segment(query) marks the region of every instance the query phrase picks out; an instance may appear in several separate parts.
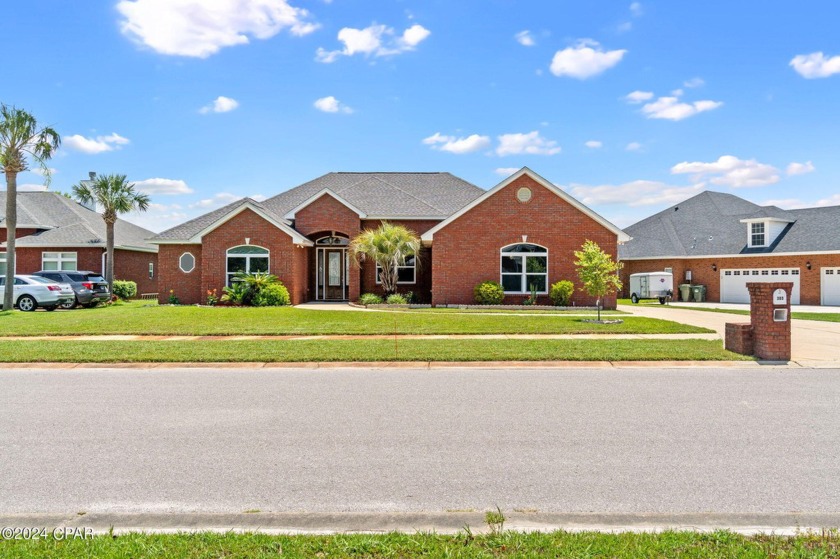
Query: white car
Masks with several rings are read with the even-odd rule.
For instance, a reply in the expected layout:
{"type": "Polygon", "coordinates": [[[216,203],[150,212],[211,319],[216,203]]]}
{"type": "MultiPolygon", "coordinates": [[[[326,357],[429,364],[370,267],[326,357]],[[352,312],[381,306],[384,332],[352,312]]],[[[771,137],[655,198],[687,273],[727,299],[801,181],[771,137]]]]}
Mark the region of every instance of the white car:
{"type": "MultiPolygon", "coordinates": [[[[72,287],[39,277],[27,275],[15,275],[14,296],[14,304],[20,311],[31,312],[41,307],[48,311],[53,311],[68,297],[68,293],[73,296],[72,287]]],[[[0,298],[5,297],[5,277],[0,277],[0,298]]]]}

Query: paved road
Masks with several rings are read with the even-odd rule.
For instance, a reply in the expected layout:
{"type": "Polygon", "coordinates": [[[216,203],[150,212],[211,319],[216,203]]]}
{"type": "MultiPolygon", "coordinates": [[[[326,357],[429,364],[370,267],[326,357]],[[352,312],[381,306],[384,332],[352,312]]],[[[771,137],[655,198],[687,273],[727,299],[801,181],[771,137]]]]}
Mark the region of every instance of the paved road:
{"type": "Polygon", "coordinates": [[[449,509],[537,509],[544,512],[839,512],[840,504],[840,369],[741,369],[367,370],[246,370],[0,370],[0,513],[175,511],[443,511],[449,509]]]}

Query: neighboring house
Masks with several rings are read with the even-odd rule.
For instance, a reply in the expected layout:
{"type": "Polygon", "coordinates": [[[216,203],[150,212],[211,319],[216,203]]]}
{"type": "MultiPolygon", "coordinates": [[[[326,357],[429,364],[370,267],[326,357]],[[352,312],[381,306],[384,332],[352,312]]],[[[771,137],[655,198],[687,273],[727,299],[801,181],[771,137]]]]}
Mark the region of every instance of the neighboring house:
{"type": "Polygon", "coordinates": [[[632,240],[620,247],[619,256],[624,265],[621,276],[626,280],[630,273],[668,270],[673,272],[675,285],[682,283],[707,285],[707,301],[744,303],[749,301],[746,282],[789,281],[793,283],[792,304],[840,305],[840,206],[784,210],[774,206],[760,206],[730,194],[706,191],[626,228],[632,240]]]}
{"type": "MultiPolygon", "coordinates": [[[[106,227],[102,216],[95,211],[58,193],[46,191],[42,192],[18,192],[17,197],[16,274],[27,274],[41,270],[86,270],[104,273],[106,252],[105,247],[106,227]]],[[[157,293],[157,247],[146,240],[155,233],[123,220],[118,220],[115,225],[115,278],[137,282],[139,293],[157,293]]],[[[6,193],[0,192],[0,273],[5,273],[6,267],[5,249],[6,243],[5,215],[6,193]]]]}
{"type": "MultiPolygon", "coordinates": [[[[356,263],[348,252],[349,241],[363,230],[374,228],[387,221],[407,226],[422,238],[423,248],[419,255],[398,270],[401,292],[413,292],[419,300],[440,304],[468,304],[474,302],[473,289],[480,281],[495,280],[506,286],[506,302],[519,303],[530,294],[530,285],[535,285],[542,302],[546,302],[549,284],[565,279],[576,281],[573,253],[589,238],[615,256],[618,242],[627,239],[625,233],[526,167],[487,192],[448,173],[330,173],[261,202],[245,198],[166,231],[149,240],[160,246],[160,301],[165,302],[171,289],[183,303],[204,303],[208,291],[229,285],[236,272],[269,272],[278,276],[289,289],[293,304],[321,300],[354,300],[365,292],[381,292],[375,267],[368,262],[356,263]]],[[[578,305],[594,303],[590,297],[577,290],[572,301],[578,305]]],[[[612,298],[606,306],[615,306],[612,298]]]]}

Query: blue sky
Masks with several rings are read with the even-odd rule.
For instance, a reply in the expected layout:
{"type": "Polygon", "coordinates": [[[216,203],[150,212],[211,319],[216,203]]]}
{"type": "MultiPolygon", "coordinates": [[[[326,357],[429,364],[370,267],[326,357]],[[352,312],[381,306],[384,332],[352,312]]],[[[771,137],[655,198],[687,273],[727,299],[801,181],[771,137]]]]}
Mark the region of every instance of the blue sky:
{"type": "MultiPolygon", "coordinates": [[[[152,211],[130,219],[157,232],[242,196],[268,197],[330,171],[447,171],[487,189],[512,170],[527,165],[623,227],[705,189],[731,192],[755,202],[791,207],[840,204],[840,36],[837,32],[840,4],[826,0],[791,5],[752,1],[518,1],[202,0],[133,0],[77,2],[40,0],[16,4],[4,21],[5,59],[0,101],[25,108],[60,132],[65,144],[53,160],[53,189],[67,191],[90,171],[126,174],[153,197],[152,211]]],[[[42,178],[25,172],[18,182],[36,189],[42,178]]]]}

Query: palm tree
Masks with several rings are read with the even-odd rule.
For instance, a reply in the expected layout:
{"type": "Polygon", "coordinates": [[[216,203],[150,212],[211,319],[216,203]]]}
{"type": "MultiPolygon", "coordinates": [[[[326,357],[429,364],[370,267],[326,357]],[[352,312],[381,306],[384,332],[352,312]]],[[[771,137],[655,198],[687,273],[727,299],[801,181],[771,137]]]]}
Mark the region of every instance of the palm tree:
{"type": "Polygon", "coordinates": [[[29,158],[35,161],[43,172],[46,186],[50,181],[50,170],[46,164],[60,144],[60,135],[50,127],[39,127],[36,118],[24,110],[0,104],[0,164],[4,170],[7,186],[5,224],[7,234],[6,255],[5,291],[3,302],[3,310],[13,309],[13,291],[15,264],[15,244],[17,221],[17,174],[29,169],[29,158]]]}
{"type": "Polygon", "coordinates": [[[420,249],[420,240],[414,233],[403,226],[383,222],[377,229],[364,231],[351,241],[350,248],[357,262],[370,257],[380,269],[379,279],[386,294],[396,293],[398,278],[398,266],[404,266],[408,257],[414,256],[419,266],[419,260],[417,256],[420,249]]]}
{"type": "Polygon", "coordinates": [[[135,191],[134,184],[128,181],[126,175],[111,174],[96,177],[91,180],[82,181],[78,184],[73,186],[73,195],[81,202],[87,204],[96,203],[101,210],[106,226],[106,280],[109,286],[109,291],[113,293],[114,269],[114,234],[115,224],[119,215],[135,211],[146,211],[150,203],[150,196],[135,191]]]}

